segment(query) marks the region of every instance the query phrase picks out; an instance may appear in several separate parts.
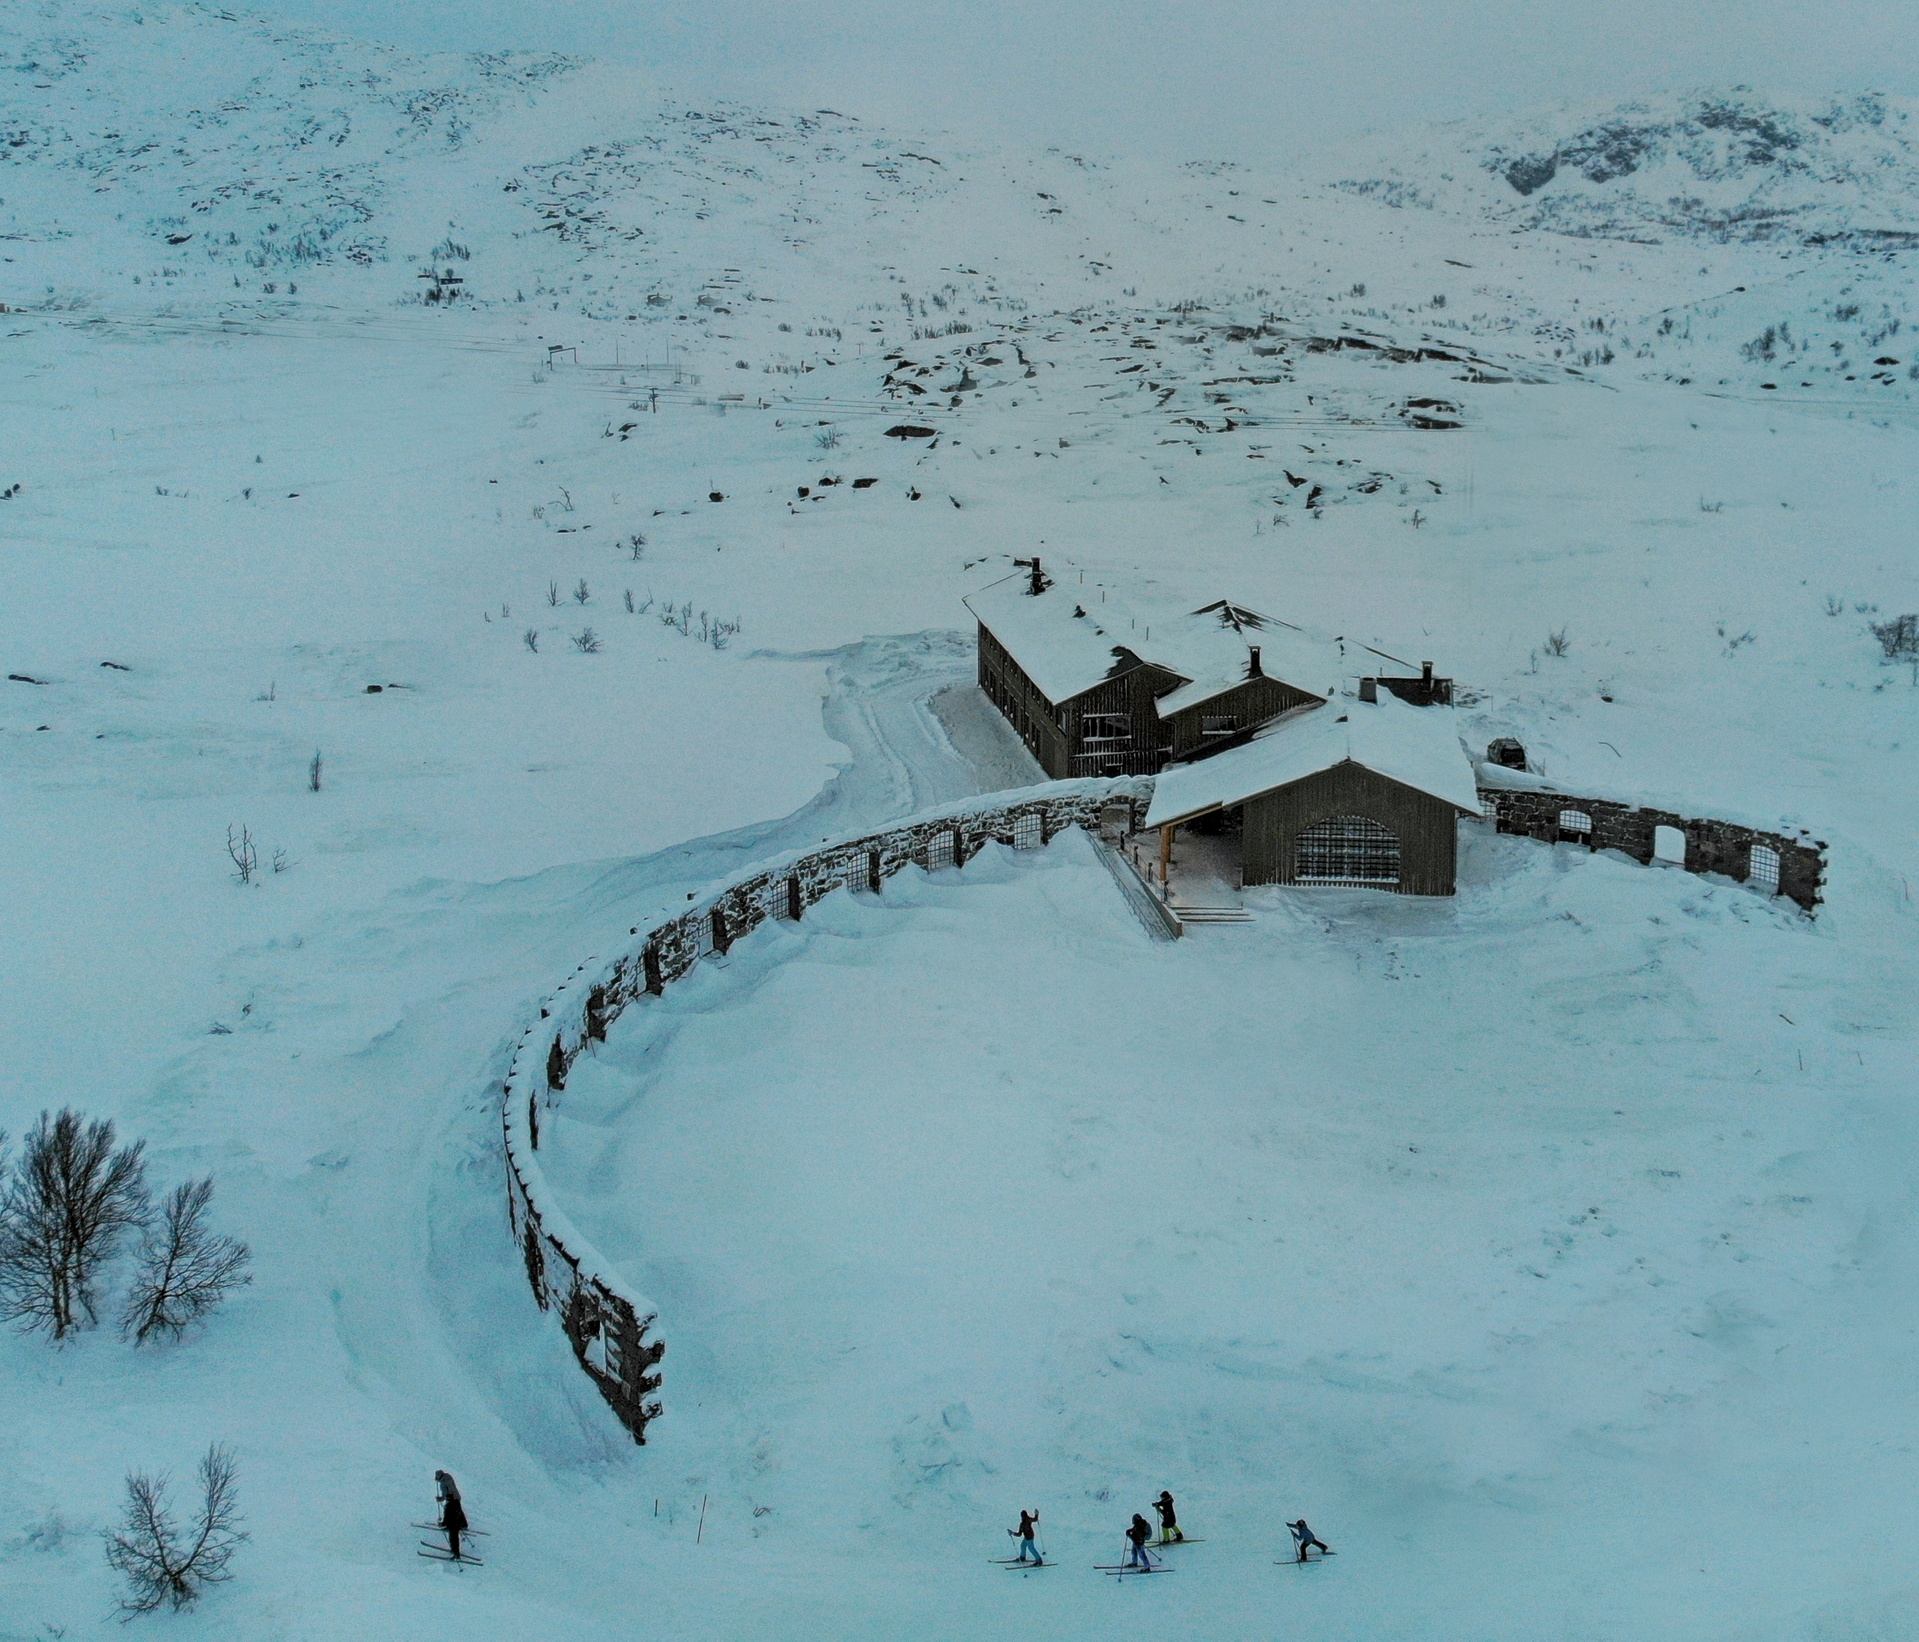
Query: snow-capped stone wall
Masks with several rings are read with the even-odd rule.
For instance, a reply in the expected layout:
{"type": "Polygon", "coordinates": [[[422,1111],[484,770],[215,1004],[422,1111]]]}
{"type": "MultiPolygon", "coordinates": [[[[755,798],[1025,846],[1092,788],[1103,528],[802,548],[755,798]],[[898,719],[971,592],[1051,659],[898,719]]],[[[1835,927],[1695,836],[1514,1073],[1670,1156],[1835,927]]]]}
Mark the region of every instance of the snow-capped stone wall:
{"type": "Polygon", "coordinates": [[[1777,859],[1777,891],[1811,913],[1820,901],[1825,867],[1825,843],[1762,831],[1726,821],[1683,817],[1677,813],[1529,787],[1480,787],[1482,802],[1492,807],[1498,831],[1553,842],[1577,842],[1593,849],[1617,849],[1646,864],[1655,860],[1656,831],[1663,826],[1685,835],[1683,867],[1695,873],[1713,873],[1774,887],[1754,870],[1754,847],[1771,848],[1777,859]],[[1584,817],[1586,827],[1567,826],[1566,817],[1584,817]]]}
{"type": "Polygon", "coordinates": [[[611,964],[588,958],[543,1006],[538,1020],[522,1034],[505,1081],[503,1102],[509,1217],[537,1304],[556,1313],[577,1359],[636,1442],[644,1443],[646,1427],[658,1414],[664,1341],[650,1337],[658,1312],[571,1222],[549,1192],[538,1160],[541,1112],[556,1103],[574,1059],[636,1000],[660,992],[712,953],[723,952],[769,918],[801,918],[806,908],[841,887],[879,891],[885,879],[908,867],[959,867],[988,842],[1038,849],[1072,826],[1115,837],[1140,825],[1152,795],[1150,777],[1060,782],[933,810],[889,829],[778,859],[697,899],[685,913],[650,929],[634,928],[635,943],[611,964]]]}

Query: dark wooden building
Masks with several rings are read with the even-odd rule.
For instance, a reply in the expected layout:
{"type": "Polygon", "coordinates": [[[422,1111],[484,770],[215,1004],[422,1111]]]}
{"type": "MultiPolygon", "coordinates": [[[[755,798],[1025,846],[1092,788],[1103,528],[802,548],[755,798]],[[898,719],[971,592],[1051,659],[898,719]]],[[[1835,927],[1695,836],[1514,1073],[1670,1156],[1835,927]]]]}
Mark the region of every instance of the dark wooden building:
{"type": "Polygon", "coordinates": [[[1460,743],[1450,708],[1408,706],[1390,691],[1371,700],[1344,697],[1294,712],[1247,743],[1202,763],[1177,767],[1161,774],[1145,825],[1160,829],[1169,849],[1173,828],[1229,815],[1239,823],[1244,883],[1378,888],[1406,894],[1449,895],[1455,892],[1458,818],[1480,812],[1474,771],[1460,743]]]}
{"type": "Polygon", "coordinates": [[[1246,742],[1257,730],[1293,710],[1327,700],[1343,670],[1338,649],[1302,631],[1222,599],[1194,610],[1174,608],[1148,611],[1120,602],[1097,585],[1053,583],[1036,561],[966,600],[978,623],[979,685],[1021,737],[1048,775],[1056,779],[1083,776],[1156,773],[1172,761],[1202,758],[1246,742]]]}

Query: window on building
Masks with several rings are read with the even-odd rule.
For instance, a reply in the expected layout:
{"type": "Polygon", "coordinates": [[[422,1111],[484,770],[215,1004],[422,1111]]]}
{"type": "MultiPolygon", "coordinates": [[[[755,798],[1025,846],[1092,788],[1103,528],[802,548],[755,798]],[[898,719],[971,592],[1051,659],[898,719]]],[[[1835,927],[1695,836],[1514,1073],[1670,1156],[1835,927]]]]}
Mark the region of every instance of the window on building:
{"type": "Polygon", "coordinates": [[[1298,835],[1295,847],[1295,878],[1302,883],[1341,885],[1396,885],[1400,878],[1400,842],[1394,831],[1370,819],[1344,814],[1313,824],[1298,835]]]}
{"type": "Polygon", "coordinates": [[[1764,844],[1755,844],[1750,848],[1749,857],[1748,882],[1769,894],[1778,894],[1780,885],[1780,856],[1777,850],[1764,844]]]}
{"type": "Polygon", "coordinates": [[[1130,742],[1131,724],[1129,713],[1087,713],[1081,716],[1080,727],[1081,739],[1085,744],[1130,742]]]}
{"type": "Polygon", "coordinates": [[[1018,815],[1014,822],[1014,848],[1024,850],[1041,848],[1044,842],[1041,817],[1031,812],[1018,815]]]}
{"type": "Polygon", "coordinates": [[[1655,861],[1684,866],[1686,859],[1686,835],[1681,829],[1666,825],[1657,825],[1654,830],[1653,857],[1655,861]]]}
{"type": "Polygon", "coordinates": [[[1217,716],[1203,716],[1201,720],[1201,737],[1221,737],[1236,734],[1241,726],[1237,715],[1219,715],[1217,716]]]}
{"type": "Polygon", "coordinates": [[[1575,809],[1562,809],[1558,816],[1558,829],[1562,840],[1582,842],[1589,842],[1593,829],[1592,817],[1586,812],[1575,809]]]}

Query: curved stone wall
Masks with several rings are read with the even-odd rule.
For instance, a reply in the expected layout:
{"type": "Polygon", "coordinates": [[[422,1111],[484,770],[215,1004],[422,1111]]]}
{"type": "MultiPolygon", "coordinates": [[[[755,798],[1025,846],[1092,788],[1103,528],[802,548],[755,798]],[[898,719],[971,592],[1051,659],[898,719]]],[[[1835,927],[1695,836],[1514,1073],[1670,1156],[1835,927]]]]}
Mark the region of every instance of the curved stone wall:
{"type": "Polygon", "coordinates": [[[541,1114],[557,1102],[573,1062],[628,1006],[685,976],[709,953],[724,952],[768,918],[801,918],[806,908],[843,886],[878,892],[885,879],[910,866],[960,868],[980,847],[995,841],[1019,848],[1041,848],[1070,826],[1113,835],[1137,827],[1151,798],[1150,778],[1058,782],[932,810],[886,830],[778,858],[700,897],[681,915],[648,930],[633,929],[634,942],[612,962],[589,958],[542,1006],[539,1017],[521,1036],[504,1082],[503,1112],[510,1221],[537,1304],[555,1313],[580,1365],[638,1443],[657,1414],[664,1342],[653,1335],[658,1312],[566,1217],[547,1187],[539,1159],[541,1114]]]}
{"type": "MultiPolygon", "coordinates": [[[[503,1113],[510,1221],[537,1304],[555,1313],[578,1361],[637,1443],[658,1413],[664,1343],[653,1335],[658,1312],[567,1218],[548,1190],[539,1159],[541,1115],[558,1101],[575,1058],[631,1005],[684,977],[709,953],[724,952],[769,918],[801,918],[808,907],[843,886],[878,893],[886,879],[910,866],[959,869],[986,842],[1038,849],[1071,826],[1114,838],[1139,826],[1151,801],[1151,777],[1057,782],[926,812],[888,829],[775,859],[700,897],[677,917],[644,931],[636,927],[626,952],[610,962],[589,958],[547,1001],[516,1047],[504,1084],[503,1113]]],[[[1481,788],[1500,831],[1556,841],[1569,837],[1560,826],[1561,811],[1579,810],[1591,823],[1578,841],[1652,860],[1656,827],[1670,826],[1686,834],[1688,869],[1750,877],[1753,845],[1762,843],[1778,854],[1778,891],[1810,911],[1819,901],[1825,846],[1716,821],[1694,820],[1614,802],[1527,789],[1481,788]]]]}

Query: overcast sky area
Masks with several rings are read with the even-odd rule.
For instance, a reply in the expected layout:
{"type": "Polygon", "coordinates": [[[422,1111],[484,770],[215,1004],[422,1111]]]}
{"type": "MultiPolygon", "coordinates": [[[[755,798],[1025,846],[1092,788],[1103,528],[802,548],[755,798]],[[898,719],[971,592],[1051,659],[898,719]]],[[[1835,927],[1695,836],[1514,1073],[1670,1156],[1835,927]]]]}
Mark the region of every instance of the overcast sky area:
{"type": "Polygon", "coordinates": [[[877,123],[953,130],[999,141],[1181,158],[1279,159],[1372,130],[1515,112],[1567,97],[1621,99],[1664,89],[1741,85],[1818,94],[1870,90],[1919,95],[1919,0],[1182,0],[728,0],[265,0],[260,9],[412,49],[544,48],[634,61],[675,93],[799,107],[831,107],[877,123]]]}

